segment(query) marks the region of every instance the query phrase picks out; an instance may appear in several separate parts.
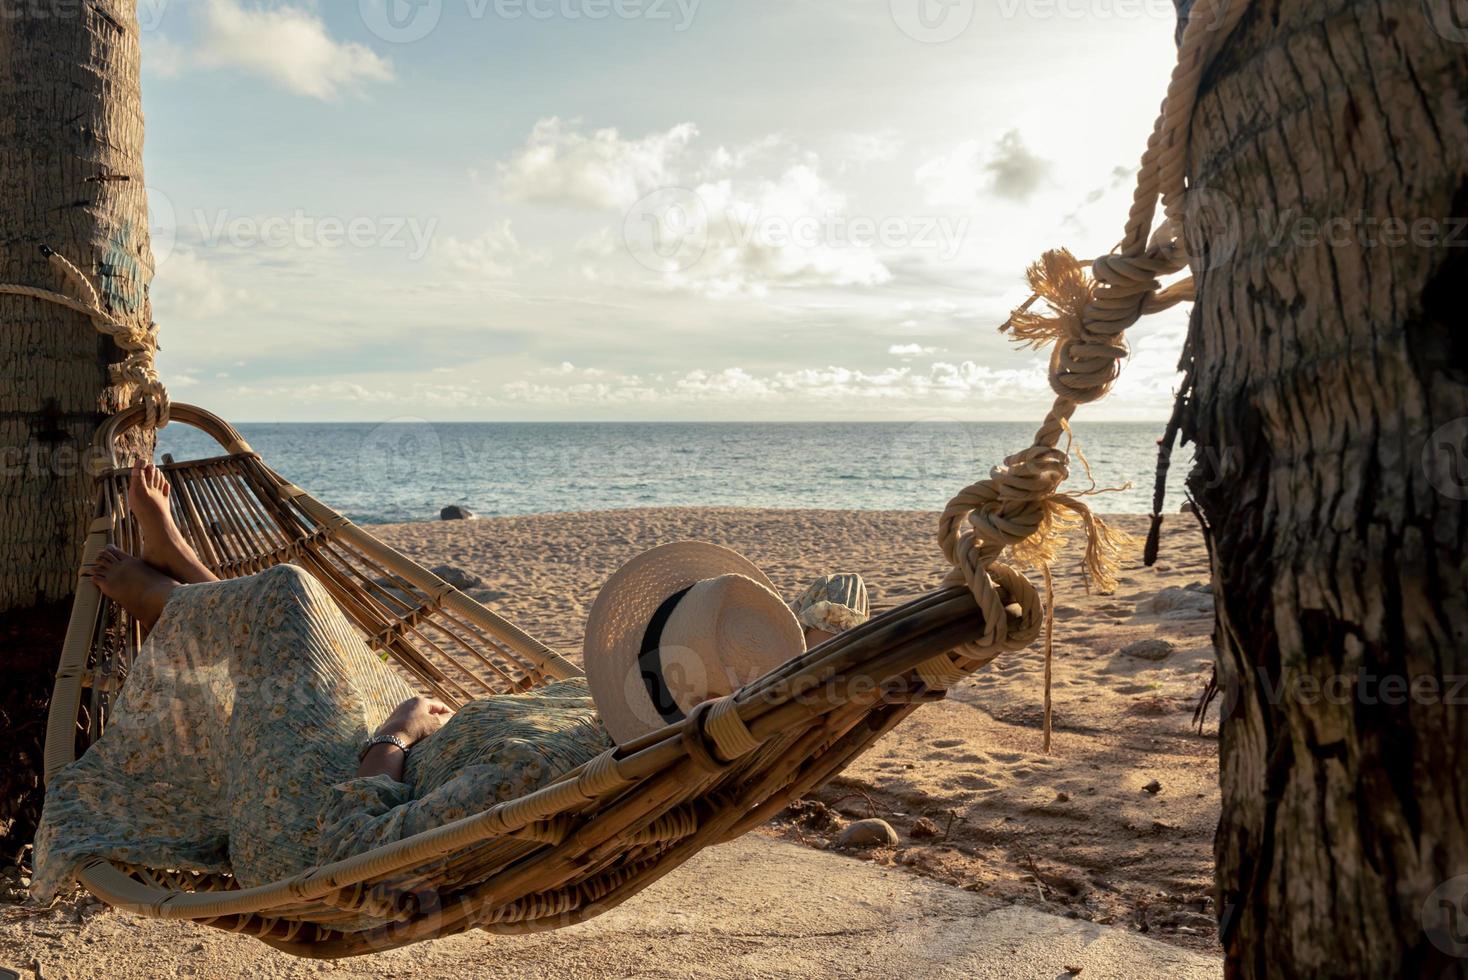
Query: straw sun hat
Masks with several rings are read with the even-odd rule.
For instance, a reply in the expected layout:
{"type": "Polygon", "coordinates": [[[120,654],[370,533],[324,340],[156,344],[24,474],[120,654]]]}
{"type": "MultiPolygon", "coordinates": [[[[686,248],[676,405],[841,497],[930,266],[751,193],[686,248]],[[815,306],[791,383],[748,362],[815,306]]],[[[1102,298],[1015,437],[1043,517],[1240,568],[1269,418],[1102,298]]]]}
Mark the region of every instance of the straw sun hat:
{"type": "Polygon", "coordinates": [[[754,564],[728,548],[700,542],[681,542],[655,548],[632,559],[615,573],[599,592],[588,618],[584,654],[589,687],[604,726],[615,741],[622,745],[643,734],[682,720],[699,702],[728,694],[805,651],[804,631],[768,579],[754,564]]]}

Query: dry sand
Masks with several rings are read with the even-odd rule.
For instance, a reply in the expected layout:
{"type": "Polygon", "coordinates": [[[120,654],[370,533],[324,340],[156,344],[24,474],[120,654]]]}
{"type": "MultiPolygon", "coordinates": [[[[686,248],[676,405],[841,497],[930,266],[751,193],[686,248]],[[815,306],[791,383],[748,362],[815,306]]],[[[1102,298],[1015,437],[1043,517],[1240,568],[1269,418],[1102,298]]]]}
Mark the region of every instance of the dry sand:
{"type": "Polygon", "coordinates": [[[359,980],[366,978],[476,980],[488,976],[533,980],[559,980],[564,977],[725,980],[825,978],[927,980],[1069,980],[1077,969],[1084,980],[1221,980],[1222,960],[1120,930],[1003,903],[913,875],[754,834],[706,851],[610,912],[574,926],[535,935],[499,937],[473,931],[375,955],[325,962],[292,958],[253,940],[192,924],[146,920],[88,903],[0,924],[0,960],[30,979],[85,980],[99,976],[359,980]]]}
{"type": "MultiPolygon", "coordinates": [[[[1160,561],[1148,570],[1137,555],[1126,562],[1115,596],[1089,595],[1069,554],[1058,569],[1053,745],[1048,755],[1041,750],[1042,656],[1039,646],[998,660],[951,692],[946,701],[924,707],[806,806],[757,832],[828,850],[842,821],[875,814],[896,826],[903,844],[850,856],[960,887],[987,901],[1025,904],[1059,915],[1127,928],[1204,953],[1218,952],[1211,897],[1212,841],[1218,815],[1216,717],[1211,714],[1202,735],[1190,726],[1192,711],[1212,667],[1207,598],[1185,586],[1208,581],[1207,552],[1191,517],[1169,517],[1160,561]]],[[[734,547],[759,564],[786,595],[795,595],[817,573],[842,570],[864,574],[876,610],[889,608],[936,586],[944,570],[932,539],[937,515],[925,513],[696,509],[650,509],[401,525],[377,529],[388,543],[427,565],[451,564],[484,580],[471,594],[577,660],[587,611],[607,574],[647,547],[680,539],[708,540],[734,547]]],[[[144,937],[131,926],[91,937],[86,952],[104,970],[109,947],[130,948],[144,937]]],[[[13,915],[0,920],[0,962],[12,963],[28,943],[13,915]]],[[[100,914],[84,905],[47,914],[62,922],[100,914]]],[[[1113,517],[1112,522],[1141,536],[1145,517],[1113,517]]],[[[244,957],[265,955],[260,945],[237,940],[244,957]]],[[[149,923],[149,938],[158,942],[158,929],[194,928],[149,923]]]]}

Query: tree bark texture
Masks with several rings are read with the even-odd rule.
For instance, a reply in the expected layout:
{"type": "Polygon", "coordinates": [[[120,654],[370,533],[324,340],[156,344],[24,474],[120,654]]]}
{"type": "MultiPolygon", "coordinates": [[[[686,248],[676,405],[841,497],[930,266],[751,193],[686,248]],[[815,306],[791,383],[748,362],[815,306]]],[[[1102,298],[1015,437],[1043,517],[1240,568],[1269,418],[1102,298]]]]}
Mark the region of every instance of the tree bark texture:
{"type": "Polygon", "coordinates": [[[1198,289],[1188,344],[1197,384],[1182,428],[1199,452],[1189,485],[1210,540],[1217,605],[1216,642],[1223,695],[1221,738],[1222,815],[1216,841],[1220,926],[1230,977],[1468,977],[1468,574],[1464,549],[1468,507],[1468,23],[1455,24],[1447,0],[1257,0],[1206,75],[1191,134],[1189,232],[1198,289]]]}
{"type": "MultiPolygon", "coordinates": [[[[153,268],[142,166],[143,128],[139,82],[139,37],[134,0],[28,0],[0,12],[0,281],[65,291],[62,279],[40,250],[51,246],[90,277],[107,309],[120,318],[147,324],[151,315],[148,290],[153,268]]],[[[108,365],[122,360],[120,351],[81,314],[34,298],[0,295],[0,469],[0,532],[4,561],[0,563],[0,669],[5,673],[0,715],[0,863],[30,836],[39,800],[38,779],[45,708],[93,495],[92,462],[86,452],[103,415],[119,408],[108,394],[108,365]]]]}

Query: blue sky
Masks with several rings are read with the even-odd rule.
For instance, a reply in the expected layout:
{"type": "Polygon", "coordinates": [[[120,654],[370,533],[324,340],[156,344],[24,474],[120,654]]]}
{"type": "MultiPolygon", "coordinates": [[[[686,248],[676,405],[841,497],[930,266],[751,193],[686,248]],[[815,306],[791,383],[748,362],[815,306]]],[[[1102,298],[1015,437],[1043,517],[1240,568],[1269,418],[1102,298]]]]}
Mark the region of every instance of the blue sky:
{"type": "MultiPolygon", "coordinates": [[[[1173,63],[1171,3],[1157,0],[631,0],[141,0],[147,175],[157,267],[152,293],[164,347],[159,365],[175,396],[241,419],[1034,419],[1048,404],[1042,356],[1013,350],[995,328],[1023,297],[1022,269],[1048,246],[1094,255],[1114,245],[1131,195],[1131,178],[1173,63]]],[[[1132,358],[1112,399],[1088,409],[1088,418],[1165,417],[1186,313],[1177,310],[1134,329],[1132,358]]]]}

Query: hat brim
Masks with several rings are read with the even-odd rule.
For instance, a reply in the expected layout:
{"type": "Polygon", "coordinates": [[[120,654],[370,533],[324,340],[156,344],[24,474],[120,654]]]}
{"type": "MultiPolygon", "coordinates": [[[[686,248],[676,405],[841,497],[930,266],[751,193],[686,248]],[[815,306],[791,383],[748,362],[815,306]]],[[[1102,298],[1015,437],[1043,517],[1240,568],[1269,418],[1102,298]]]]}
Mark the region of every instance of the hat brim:
{"type": "Polygon", "coordinates": [[[588,617],[583,654],[588,683],[604,728],[619,745],[665,725],[648,695],[638,662],[647,626],[660,606],[671,596],[702,581],[729,574],[745,575],[778,597],[778,591],[760,569],[743,556],[727,548],[705,542],[687,541],[660,546],[634,557],[615,572],[600,590],[588,617]]]}

